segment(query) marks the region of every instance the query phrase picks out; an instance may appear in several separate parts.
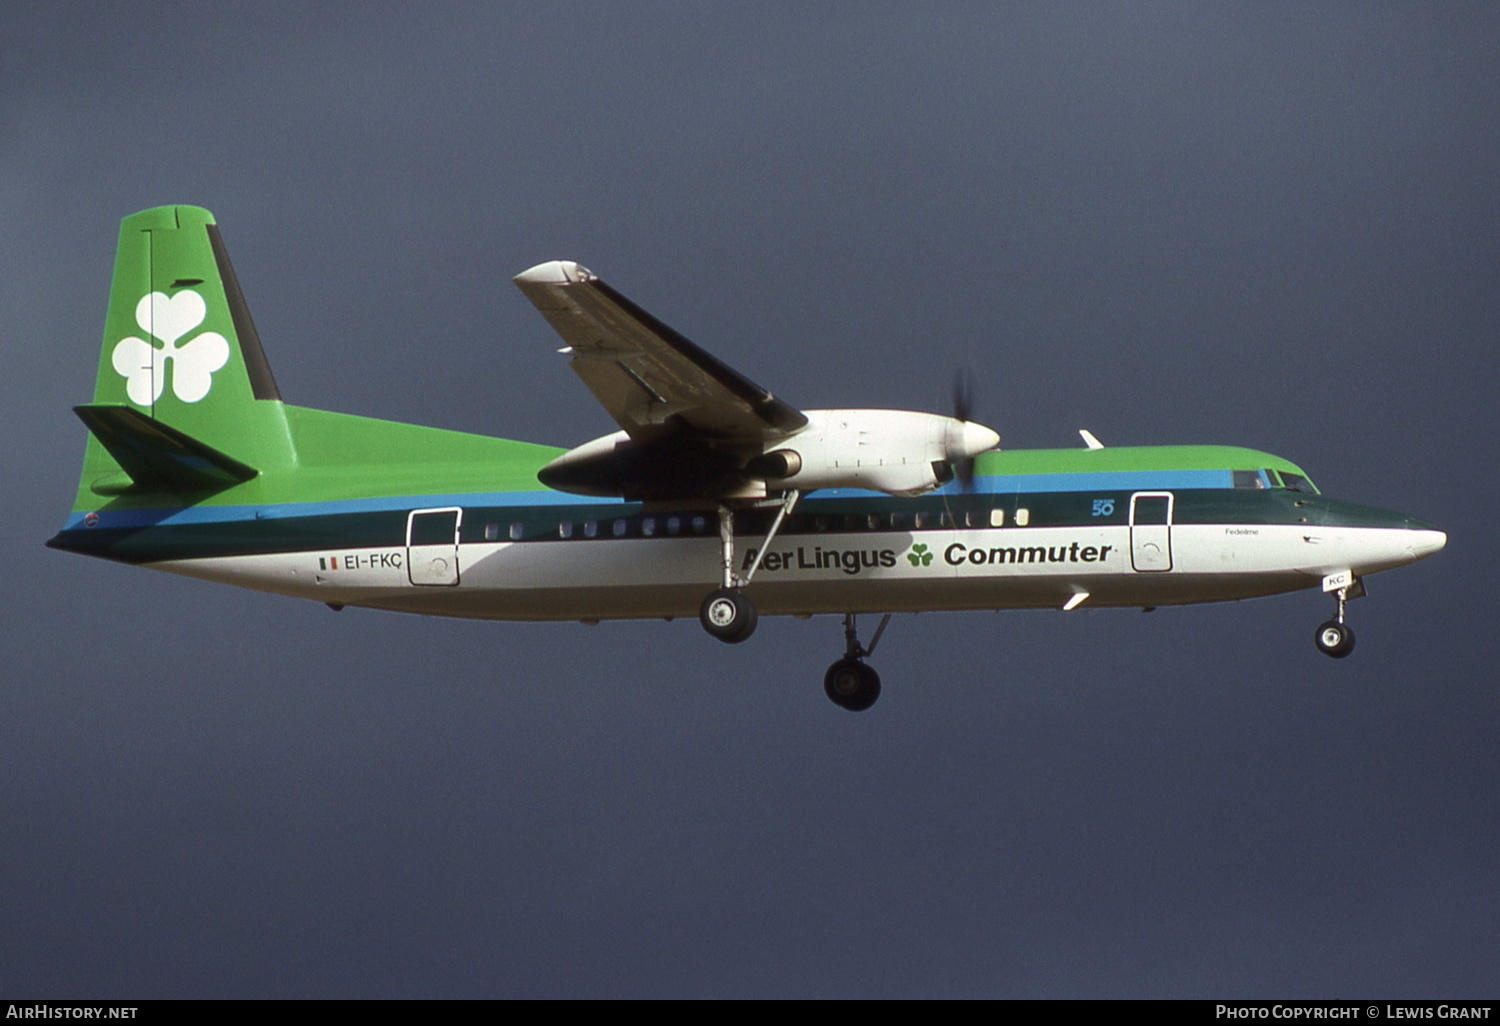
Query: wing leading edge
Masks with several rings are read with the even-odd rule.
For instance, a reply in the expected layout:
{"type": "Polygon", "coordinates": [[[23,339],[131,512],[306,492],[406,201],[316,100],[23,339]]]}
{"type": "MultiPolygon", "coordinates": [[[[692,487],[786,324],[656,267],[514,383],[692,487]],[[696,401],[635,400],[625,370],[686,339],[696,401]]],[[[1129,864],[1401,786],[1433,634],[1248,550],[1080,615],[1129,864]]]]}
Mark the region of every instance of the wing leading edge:
{"type": "Polygon", "coordinates": [[[767,442],[793,434],[807,425],[807,416],[720,361],[616,291],[584,267],[570,261],[551,261],[534,267],[513,278],[516,284],[567,344],[570,365],[621,428],[637,443],[649,444],[684,431],[712,444],[760,448],[767,442]]]}

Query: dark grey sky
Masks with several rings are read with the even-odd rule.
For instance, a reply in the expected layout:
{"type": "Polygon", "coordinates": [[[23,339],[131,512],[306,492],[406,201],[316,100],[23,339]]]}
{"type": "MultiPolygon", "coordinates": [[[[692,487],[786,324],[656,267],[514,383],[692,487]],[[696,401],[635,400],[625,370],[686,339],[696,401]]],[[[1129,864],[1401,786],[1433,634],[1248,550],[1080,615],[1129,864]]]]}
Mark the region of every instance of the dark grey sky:
{"type": "Polygon", "coordinates": [[[0,996],[820,995],[825,996],[1495,996],[1500,987],[1500,824],[1493,539],[1500,250],[1500,9],[1491,4],[876,4],[255,5],[6,3],[0,10],[0,381],[6,537],[0,549],[0,996]],[[821,694],[821,672],[842,648],[836,620],[766,621],[748,645],[723,647],[689,621],[594,626],[460,623],[317,606],[71,557],[41,547],[68,511],[85,433],[68,408],[90,396],[119,217],[170,201],[216,212],[285,397],[301,404],[566,445],[612,430],[509,277],[542,259],[575,258],[734,366],[798,405],[943,408],[954,367],[974,368],[984,417],[1011,446],[1075,445],[1080,426],[1112,444],[1229,441],[1299,461],[1329,494],[1421,515],[1451,532],[1446,552],[1379,578],[1352,612],[1361,648],[1341,663],[1313,650],[1323,596],[1139,613],[926,614],[894,621],[877,656],[886,694],[868,715],[843,714],[821,694]]]}

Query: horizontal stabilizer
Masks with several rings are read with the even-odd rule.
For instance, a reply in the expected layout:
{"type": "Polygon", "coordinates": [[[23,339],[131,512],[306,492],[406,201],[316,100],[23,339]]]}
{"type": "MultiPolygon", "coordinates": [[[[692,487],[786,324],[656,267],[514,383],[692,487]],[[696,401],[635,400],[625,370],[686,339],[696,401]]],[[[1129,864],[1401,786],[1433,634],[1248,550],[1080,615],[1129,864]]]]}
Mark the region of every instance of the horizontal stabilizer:
{"type": "Polygon", "coordinates": [[[93,404],[74,407],[75,412],[137,487],[173,491],[218,491],[258,476],[257,470],[127,405],[93,404]]]}

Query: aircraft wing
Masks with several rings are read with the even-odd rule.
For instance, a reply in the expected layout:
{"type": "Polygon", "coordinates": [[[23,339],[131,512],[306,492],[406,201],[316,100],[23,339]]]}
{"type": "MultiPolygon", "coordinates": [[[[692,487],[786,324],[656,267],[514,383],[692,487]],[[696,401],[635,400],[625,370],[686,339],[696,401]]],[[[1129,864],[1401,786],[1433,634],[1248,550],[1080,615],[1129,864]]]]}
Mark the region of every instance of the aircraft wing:
{"type": "Polygon", "coordinates": [[[514,278],[515,283],[564,340],[572,368],[619,425],[637,442],[649,442],[684,426],[707,440],[754,445],[797,431],[807,423],[806,415],[752,382],[644,310],[579,265],[569,261],[553,261],[535,266],[514,278]]]}

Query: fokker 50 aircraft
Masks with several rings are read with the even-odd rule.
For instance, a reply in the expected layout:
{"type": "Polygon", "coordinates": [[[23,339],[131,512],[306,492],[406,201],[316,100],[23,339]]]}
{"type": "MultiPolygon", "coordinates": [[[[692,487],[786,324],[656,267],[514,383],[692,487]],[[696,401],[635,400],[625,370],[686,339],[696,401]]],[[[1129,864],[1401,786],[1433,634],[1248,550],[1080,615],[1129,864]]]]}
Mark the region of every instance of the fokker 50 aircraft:
{"type": "Polygon", "coordinates": [[[999,436],[960,408],[954,416],[870,409],[799,410],[749,381],[571,261],[540,263],[514,281],[563,339],[569,364],[621,429],[570,450],[303,408],[283,403],[211,213],[195,206],[160,206],[123,220],[93,401],[74,409],[90,432],[75,507],[51,547],[330,604],[472,618],[551,621],[698,616],[706,631],[725,642],[744,642],[761,614],[843,614],[846,652],[825,674],[827,696],[848,710],[866,709],[879,697],[879,678],[866,662],[892,612],[959,609],[1140,607],[1231,600],[1318,587],[1334,596],[1336,612],[1314,635],[1321,651],[1342,658],[1354,647],[1344,602],[1363,593],[1363,576],[1412,562],[1444,547],[1445,533],[1405,515],[1323,497],[1297,465],[1264,452],[1223,446],[1103,447],[1086,432],[1080,449],[997,451],[999,436]],[[867,648],[857,637],[856,613],[885,613],[867,648]]]}

